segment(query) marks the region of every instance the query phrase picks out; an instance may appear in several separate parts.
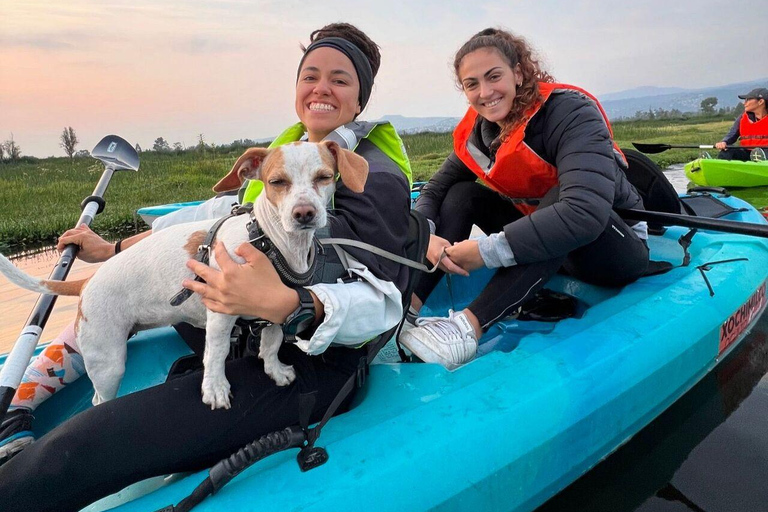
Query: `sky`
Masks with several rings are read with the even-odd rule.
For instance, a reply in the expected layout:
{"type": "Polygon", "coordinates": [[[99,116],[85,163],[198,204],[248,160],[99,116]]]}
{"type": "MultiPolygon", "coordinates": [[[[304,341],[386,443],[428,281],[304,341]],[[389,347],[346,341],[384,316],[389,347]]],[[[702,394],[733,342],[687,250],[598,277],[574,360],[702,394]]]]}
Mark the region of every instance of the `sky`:
{"type": "Polygon", "coordinates": [[[65,126],[74,127],[81,143],[77,149],[91,149],[105,135],[114,133],[148,150],[157,136],[192,147],[201,133],[207,143],[223,144],[242,138],[258,139],[273,136],[296,120],[293,102],[296,67],[311,31],[333,21],[348,21],[365,31],[382,48],[382,63],[371,100],[362,118],[372,119],[395,114],[413,117],[462,115],[467,104],[454,82],[451,65],[454,52],[474,33],[489,26],[503,27],[526,37],[538,53],[546,69],[561,82],[579,85],[597,95],[648,85],[700,88],[768,77],[768,60],[758,57],[768,46],[768,8],[715,0],[579,1],[339,0],[335,1],[257,0],[104,0],[0,0],[0,142],[12,137],[26,156],[65,156],[58,139],[65,126]]]}

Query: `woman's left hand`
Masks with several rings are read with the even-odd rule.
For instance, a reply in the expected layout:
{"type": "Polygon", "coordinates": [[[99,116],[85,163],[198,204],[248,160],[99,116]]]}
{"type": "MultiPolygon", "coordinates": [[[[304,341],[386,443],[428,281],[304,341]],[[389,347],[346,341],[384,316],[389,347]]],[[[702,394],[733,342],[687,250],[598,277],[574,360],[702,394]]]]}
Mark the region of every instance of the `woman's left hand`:
{"type": "Polygon", "coordinates": [[[187,267],[207,282],[203,283],[189,279],[185,280],[181,285],[200,295],[204,305],[212,311],[229,315],[244,316],[253,316],[265,319],[274,323],[283,323],[288,315],[298,307],[299,303],[297,292],[283,284],[269,259],[261,252],[248,243],[243,243],[234,252],[246,261],[240,265],[230,257],[223,245],[220,241],[213,249],[220,271],[195,260],[188,260],[187,267]]]}
{"type": "Polygon", "coordinates": [[[452,261],[467,271],[472,271],[485,266],[479,250],[478,242],[475,240],[467,240],[455,243],[453,246],[446,248],[446,253],[452,261]]]}

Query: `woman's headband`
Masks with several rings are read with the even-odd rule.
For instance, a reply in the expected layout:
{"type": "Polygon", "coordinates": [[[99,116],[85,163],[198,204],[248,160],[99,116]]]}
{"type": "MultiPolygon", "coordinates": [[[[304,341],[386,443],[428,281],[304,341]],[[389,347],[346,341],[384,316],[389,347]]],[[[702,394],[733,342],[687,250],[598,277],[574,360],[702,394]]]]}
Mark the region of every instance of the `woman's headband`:
{"type": "Polygon", "coordinates": [[[371,95],[373,83],[373,75],[371,66],[369,61],[365,54],[354,44],[342,38],[336,37],[327,37],[314,42],[307,47],[299,64],[297,75],[297,82],[305,57],[313,50],[322,47],[329,47],[341,52],[349,58],[353,64],[360,84],[360,88],[358,100],[362,111],[365,107],[371,95]]]}

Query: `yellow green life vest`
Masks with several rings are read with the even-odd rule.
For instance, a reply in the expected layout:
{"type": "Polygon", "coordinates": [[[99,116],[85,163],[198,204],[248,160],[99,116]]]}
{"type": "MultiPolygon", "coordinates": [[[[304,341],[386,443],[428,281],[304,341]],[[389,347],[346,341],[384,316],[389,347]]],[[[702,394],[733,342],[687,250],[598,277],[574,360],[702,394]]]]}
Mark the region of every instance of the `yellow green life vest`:
{"type": "MultiPolygon", "coordinates": [[[[367,139],[392,160],[404,174],[408,180],[409,188],[412,183],[412,173],[409,160],[402,140],[393,127],[389,122],[352,122],[338,128],[325,139],[337,140],[346,149],[354,151],[361,139],[367,139]]],[[[304,136],[306,129],[302,123],[297,123],[281,133],[268,147],[272,148],[300,140],[304,136]]],[[[253,203],[265,186],[258,180],[245,180],[239,192],[240,204],[253,203]]]]}

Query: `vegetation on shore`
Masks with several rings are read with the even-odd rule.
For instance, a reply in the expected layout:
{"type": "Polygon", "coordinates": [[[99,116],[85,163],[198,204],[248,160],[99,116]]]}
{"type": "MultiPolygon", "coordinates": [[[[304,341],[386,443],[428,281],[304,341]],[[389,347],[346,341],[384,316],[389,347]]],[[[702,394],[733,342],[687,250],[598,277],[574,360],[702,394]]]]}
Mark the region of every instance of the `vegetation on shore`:
{"type": "MultiPolygon", "coordinates": [[[[39,160],[22,158],[18,163],[0,165],[0,252],[11,254],[54,243],[59,234],[73,226],[78,217],[82,199],[90,195],[103,170],[102,164],[90,158],[48,158],[39,160]]],[[[94,222],[93,228],[107,237],[118,238],[147,228],[134,213],[143,206],[196,200],[212,196],[211,188],[231,167],[244,148],[228,147],[201,151],[167,152],[145,151],[141,153],[141,170],[135,173],[127,171],[115,173],[106,195],[107,207],[94,222]]],[[[620,121],[613,124],[616,139],[621,147],[631,147],[631,142],[662,142],[676,144],[709,144],[720,140],[732,125],[733,117],[705,117],[699,116],[694,118],[620,121]]],[[[436,171],[452,149],[451,133],[423,133],[402,136],[411,161],[415,180],[426,180],[436,171]]],[[[650,157],[662,167],[691,160],[699,156],[699,150],[671,150],[650,157]]]]}

